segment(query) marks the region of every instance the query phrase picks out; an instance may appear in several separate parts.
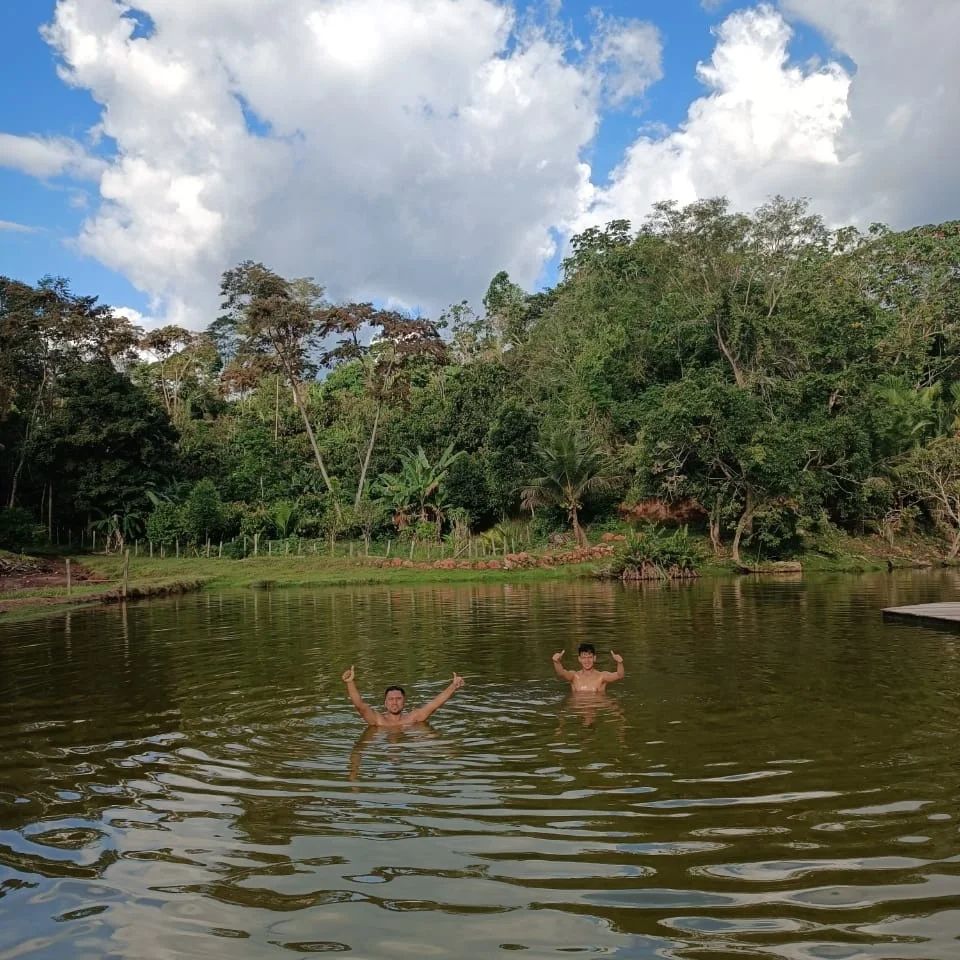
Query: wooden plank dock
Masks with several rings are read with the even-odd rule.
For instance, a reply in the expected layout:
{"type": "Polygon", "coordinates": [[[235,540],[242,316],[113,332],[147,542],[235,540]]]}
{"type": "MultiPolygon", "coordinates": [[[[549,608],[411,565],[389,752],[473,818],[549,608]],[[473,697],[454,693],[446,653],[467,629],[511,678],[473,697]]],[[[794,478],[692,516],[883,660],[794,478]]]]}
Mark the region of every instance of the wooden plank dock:
{"type": "Polygon", "coordinates": [[[882,612],[884,620],[914,620],[929,625],[960,627],[960,602],[942,602],[885,608],[882,612]]]}

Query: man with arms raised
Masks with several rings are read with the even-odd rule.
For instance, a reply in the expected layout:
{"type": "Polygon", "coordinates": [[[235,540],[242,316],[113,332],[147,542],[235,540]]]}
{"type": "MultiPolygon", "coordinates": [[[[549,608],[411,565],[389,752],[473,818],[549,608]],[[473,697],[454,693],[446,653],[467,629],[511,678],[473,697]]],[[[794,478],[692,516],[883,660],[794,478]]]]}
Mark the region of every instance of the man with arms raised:
{"type": "Polygon", "coordinates": [[[341,674],[351,701],[359,714],[369,726],[388,727],[402,727],[423,722],[452,697],[464,684],[464,679],[455,673],[449,685],[425,705],[410,711],[405,711],[405,693],[402,687],[392,686],[386,688],[384,698],[384,708],[382,712],[375,710],[363,701],[356,686],[354,667],[352,666],[341,674]]]}
{"type": "Polygon", "coordinates": [[[558,677],[570,683],[572,692],[586,692],[603,693],[607,684],[622,679],[625,673],[622,657],[611,650],[611,654],[617,666],[615,672],[600,671],[595,669],[596,652],[593,643],[580,643],[578,650],[578,658],[581,670],[571,671],[564,668],[561,662],[565,651],[556,652],[552,658],[554,668],[558,677]]]}

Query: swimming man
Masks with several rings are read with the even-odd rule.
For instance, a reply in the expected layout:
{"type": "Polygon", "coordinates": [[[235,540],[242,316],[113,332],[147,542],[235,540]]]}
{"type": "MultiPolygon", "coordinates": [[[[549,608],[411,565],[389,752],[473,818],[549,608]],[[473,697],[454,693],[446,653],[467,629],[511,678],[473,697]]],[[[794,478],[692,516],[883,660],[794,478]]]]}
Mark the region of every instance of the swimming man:
{"type": "Polygon", "coordinates": [[[581,670],[571,671],[564,668],[561,662],[565,651],[556,652],[552,657],[553,665],[557,676],[570,683],[572,692],[590,692],[603,693],[607,684],[622,679],[625,675],[623,657],[610,650],[617,667],[615,672],[600,671],[595,669],[596,653],[594,645],[589,643],[581,643],[578,648],[578,658],[581,670]]]}
{"type": "Polygon", "coordinates": [[[402,727],[423,722],[452,697],[464,684],[464,679],[455,673],[449,685],[435,697],[423,706],[410,711],[405,711],[405,691],[400,686],[390,686],[386,688],[384,696],[384,708],[382,712],[375,710],[363,701],[356,686],[354,667],[352,666],[342,674],[342,680],[347,684],[347,691],[351,701],[359,714],[369,726],[388,727],[402,727]]]}

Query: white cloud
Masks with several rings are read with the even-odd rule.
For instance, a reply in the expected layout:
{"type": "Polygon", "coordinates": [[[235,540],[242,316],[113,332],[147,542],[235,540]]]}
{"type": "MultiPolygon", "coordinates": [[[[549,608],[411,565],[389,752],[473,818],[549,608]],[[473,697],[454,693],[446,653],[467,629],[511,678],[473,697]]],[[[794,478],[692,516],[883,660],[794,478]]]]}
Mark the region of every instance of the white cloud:
{"type": "Polygon", "coordinates": [[[960,168],[956,159],[960,152],[960,65],[955,48],[960,32],[960,3],[953,0],[782,0],[783,11],[814,26],[857,65],[848,99],[850,118],[836,144],[844,167],[835,189],[824,201],[838,220],[881,220],[899,227],[960,217],[960,168]]]}
{"type": "Polygon", "coordinates": [[[960,2],[948,0],[781,0],[781,11],[766,3],[731,14],[717,30],[717,43],[711,59],[697,68],[708,93],[691,104],[684,124],[662,136],[643,136],[633,143],[608,184],[593,190],[573,229],[624,217],[639,222],[657,200],[672,199],[682,202],[726,193],[738,207],[749,208],[776,194],[811,197],[814,207],[832,222],[866,224],[877,219],[898,227],[960,216],[960,172],[954,158],[960,154],[960,66],[949,38],[960,36],[960,2]],[[792,32],[785,15],[813,26],[856,66],[850,72],[837,62],[797,65],[788,58],[792,32]]]}
{"type": "Polygon", "coordinates": [[[597,13],[598,27],[594,40],[595,54],[601,69],[606,68],[605,88],[609,102],[614,106],[619,106],[642,95],[650,85],[662,77],[662,43],[660,32],[653,24],[636,20],[622,20],[597,13]]]}
{"type": "Polygon", "coordinates": [[[89,155],[80,143],[68,138],[56,137],[22,136],[4,133],[0,133],[0,166],[8,167],[38,178],[48,178],[64,174],[82,178],[95,179],[103,168],[103,162],[89,155]]]}
{"type": "MultiPolygon", "coordinates": [[[[47,37],[63,59],[62,76],[105,104],[98,132],[116,143],[117,156],[101,176],[101,202],[86,222],[78,241],[82,249],[123,274],[153,298],[151,309],[172,322],[204,326],[215,314],[219,273],[244,257],[260,259],[287,275],[313,274],[336,297],[376,298],[434,309],[465,296],[479,296],[493,273],[505,268],[521,283],[531,285],[554,248],[554,228],[574,218],[590,175],[580,156],[598,128],[601,80],[593,61],[576,67],[550,29],[516,28],[512,8],[494,0],[287,0],[270,12],[253,0],[139,0],[156,27],[150,36],[133,38],[133,21],[114,0],[59,0],[47,37]],[[244,110],[255,117],[256,135],[247,129],[244,110]]],[[[629,76],[646,58],[659,63],[654,39],[621,31],[606,58],[619,64],[621,97],[649,83],[629,76]]]]}
{"type": "Polygon", "coordinates": [[[838,65],[802,68],[788,63],[789,26],[777,12],[765,5],[730,15],[717,30],[717,44],[710,62],[698,65],[698,75],[710,92],[693,103],[681,128],[659,138],[644,136],[633,143],[606,187],[596,189],[574,226],[578,229],[620,217],[640,221],[655,202],[668,198],[685,204],[701,197],[728,194],[736,205],[751,206],[773,193],[802,194],[816,193],[839,163],[835,145],[848,114],[846,98],[850,79],[838,65]]]}
{"type": "Polygon", "coordinates": [[[126,319],[133,325],[142,327],[146,326],[155,325],[150,323],[150,318],[146,317],[142,312],[134,308],[125,306],[112,307],[112,312],[118,316],[126,319]]]}
{"type": "Polygon", "coordinates": [[[39,228],[34,227],[10,221],[0,220],[0,231],[20,233],[34,233],[38,232],[39,228]]]}
{"type": "Polygon", "coordinates": [[[960,35],[960,1],[937,0],[781,0],[735,11],[716,30],[716,50],[697,70],[705,88],[677,129],[638,138],[606,184],[595,185],[582,158],[597,134],[603,105],[634,105],[661,75],[661,39],[653,25],[597,15],[595,35],[585,49],[556,22],[517,17],[505,0],[283,0],[138,0],[154,31],[136,38],[129,8],[118,0],[59,0],[46,37],[61,58],[61,76],[104,106],[92,135],[116,148],[112,160],[98,160],[72,139],[0,135],[0,163],[42,177],[62,175],[96,180],[99,190],[76,243],[148,294],[151,319],[202,327],[216,315],[219,274],[246,256],[262,260],[288,276],[312,274],[336,297],[374,299],[432,310],[465,296],[477,298],[499,268],[529,286],[554,252],[556,234],[623,216],[639,222],[657,200],[728,194],[737,206],[751,207],[775,193],[807,196],[834,222],[886,220],[897,226],[955,216],[960,202],[958,66],[948,39],[960,35]],[[786,18],[811,24],[857,67],[849,71],[837,62],[797,64],[790,59],[791,29],[786,18]]]}

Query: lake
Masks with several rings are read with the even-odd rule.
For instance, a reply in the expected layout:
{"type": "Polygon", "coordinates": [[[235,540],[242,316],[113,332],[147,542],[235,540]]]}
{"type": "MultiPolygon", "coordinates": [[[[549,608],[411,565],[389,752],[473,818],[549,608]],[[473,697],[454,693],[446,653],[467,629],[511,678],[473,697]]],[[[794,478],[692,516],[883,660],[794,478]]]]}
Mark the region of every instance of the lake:
{"type": "Polygon", "coordinates": [[[788,958],[792,960],[953,960],[960,955],[960,764],[960,637],[951,632],[880,621],[881,606],[957,598],[960,574],[939,571],[784,580],[751,578],[627,586],[597,583],[348,588],[200,594],[115,608],[89,609],[24,625],[0,625],[0,958],[279,958],[348,951],[359,957],[560,957],[579,952],[619,958],[788,958]],[[378,706],[387,683],[402,682],[413,705],[438,693],[456,669],[467,685],[424,726],[404,731],[366,731],[347,699],[339,674],[352,663],[363,696],[378,706]],[[623,654],[628,675],[602,698],[573,699],[552,673],[550,654],[566,647],[568,668],[580,641],[596,642],[602,669],[613,669],[609,648],[623,654]]]}

